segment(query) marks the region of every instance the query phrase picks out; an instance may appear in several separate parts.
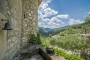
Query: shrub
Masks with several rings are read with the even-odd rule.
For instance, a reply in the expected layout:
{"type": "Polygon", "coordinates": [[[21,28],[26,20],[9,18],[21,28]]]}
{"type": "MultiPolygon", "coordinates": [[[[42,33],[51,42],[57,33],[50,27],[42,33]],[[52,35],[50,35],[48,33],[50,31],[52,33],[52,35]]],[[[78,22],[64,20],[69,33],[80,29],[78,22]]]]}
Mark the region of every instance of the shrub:
{"type": "Polygon", "coordinates": [[[33,34],[30,34],[29,37],[28,42],[30,43],[37,44],[41,44],[40,34],[38,32],[37,35],[33,34]]]}
{"type": "Polygon", "coordinates": [[[52,45],[56,45],[55,37],[54,39],[53,37],[50,41],[51,46],[52,45]]]}
{"type": "Polygon", "coordinates": [[[57,54],[64,57],[66,60],[85,60],[77,56],[70,54],[65,53],[65,51],[61,50],[60,50],[56,48],[57,49],[54,49],[56,54],[57,54]]]}
{"type": "Polygon", "coordinates": [[[59,34],[62,36],[65,36],[64,33],[59,34]]]}

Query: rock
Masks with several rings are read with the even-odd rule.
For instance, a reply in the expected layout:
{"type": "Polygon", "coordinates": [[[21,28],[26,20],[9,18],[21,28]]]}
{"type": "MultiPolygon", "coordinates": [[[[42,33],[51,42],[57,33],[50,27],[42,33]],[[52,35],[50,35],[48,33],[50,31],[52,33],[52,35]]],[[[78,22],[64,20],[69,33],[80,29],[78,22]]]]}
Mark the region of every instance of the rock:
{"type": "Polygon", "coordinates": [[[43,60],[43,58],[38,54],[34,55],[33,57],[24,59],[25,60],[43,60]]]}
{"type": "Polygon", "coordinates": [[[22,50],[21,52],[20,50],[20,55],[25,55],[29,54],[29,51],[27,50],[22,50]]]}
{"type": "Polygon", "coordinates": [[[20,50],[20,59],[31,58],[33,56],[31,52],[30,54],[30,51],[26,50],[22,50],[21,52],[20,50]]]}
{"type": "Polygon", "coordinates": [[[39,48],[42,47],[38,45],[35,45],[31,46],[26,49],[20,50],[20,58],[22,59],[29,58],[36,54],[38,54],[39,48]]]}

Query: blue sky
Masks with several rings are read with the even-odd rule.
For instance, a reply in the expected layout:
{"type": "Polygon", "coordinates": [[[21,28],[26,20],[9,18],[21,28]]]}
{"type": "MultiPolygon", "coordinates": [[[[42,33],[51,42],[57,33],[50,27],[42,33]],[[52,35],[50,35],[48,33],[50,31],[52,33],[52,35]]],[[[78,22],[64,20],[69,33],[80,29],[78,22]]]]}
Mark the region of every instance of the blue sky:
{"type": "Polygon", "coordinates": [[[85,15],[86,17],[89,13],[90,15],[90,0],[42,0],[42,2],[38,9],[38,23],[39,27],[50,28],[57,28],[69,25],[80,24],[84,22],[85,20],[85,15]]]}

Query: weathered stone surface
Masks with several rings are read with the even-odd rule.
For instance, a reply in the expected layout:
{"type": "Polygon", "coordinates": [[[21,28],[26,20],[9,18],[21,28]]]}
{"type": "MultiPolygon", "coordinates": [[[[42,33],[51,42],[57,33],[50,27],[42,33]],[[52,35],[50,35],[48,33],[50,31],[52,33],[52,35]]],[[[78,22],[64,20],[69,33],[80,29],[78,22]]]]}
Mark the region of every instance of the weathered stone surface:
{"type": "Polygon", "coordinates": [[[5,16],[6,12],[6,4],[5,0],[0,0],[0,56],[0,60],[2,60],[6,52],[7,46],[7,39],[6,41],[7,37],[6,39],[7,35],[7,31],[3,31],[2,28],[3,28],[5,23],[6,23],[6,21],[2,21],[1,19],[7,19],[6,14],[5,16]],[[4,5],[3,6],[3,4],[4,4],[4,5]]]}
{"type": "Polygon", "coordinates": [[[0,53],[0,60],[11,60],[12,58],[15,54],[21,47],[21,46],[25,46],[22,44],[27,43],[28,37],[30,33],[34,33],[35,35],[38,30],[38,10],[37,12],[38,8],[38,0],[0,0],[0,44],[1,44],[0,47],[1,48],[0,51],[3,51],[1,52],[0,53]],[[3,19],[7,19],[10,21],[11,27],[14,29],[12,30],[4,31],[1,29],[5,26],[3,25],[7,22],[3,22],[2,23],[1,18],[3,19]],[[2,13],[3,16],[1,16],[2,13]]]}
{"type": "Polygon", "coordinates": [[[39,48],[42,46],[36,45],[32,45],[30,46],[29,46],[26,48],[19,51],[19,55],[15,56],[14,59],[18,59],[17,58],[22,60],[27,58],[31,58],[33,55],[38,54],[39,48]]]}
{"type": "Polygon", "coordinates": [[[23,45],[26,41],[27,43],[28,38],[26,37],[28,37],[30,33],[36,33],[38,29],[38,11],[37,13],[38,7],[38,0],[22,0],[23,5],[22,3],[23,9],[22,10],[23,14],[21,15],[23,15],[22,19],[23,17],[22,21],[23,19],[22,26],[22,43],[23,45]]]}
{"type": "MultiPolygon", "coordinates": [[[[0,37],[4,36],[3,37],[7,43],[5,44],[7,44],[7,48],[6,51],[3,51],[7,54],[4,55],[5,56],[1,58],[1,56],[0,59],[1,60],[11,60],[12,56],[14,55],[17,50],[19,50],[20,46],[19,48],[20,44],[20,42],[19,42],[21,39],[21,26],[22,12],[22,4],[21,0],[0,0],[0,13],[1,13],[7,18],[1,17],[0,20],[1,23],[1,18],[4,19],[8,19],[9,20],[11,25],[13,29],[12,31],[7,31],[7,35],[6,33],[7,36],[4,35],[1,36],[0,37]]],[[[2,30],[1,29],[3,26],[4,28],[4,24],[7,23],[2,21],[2,22],[3,23],[1,28],[1,26],[0,24],[0,33],[2,30]]],[[[4,48],[5,43],[3,40],[4,45],[2,44],[4,48]]],[[[2,55],[5,53],[3,53],[1,54],[0,52],[0,56],[2,55]]],[[[4,30],[3,32],[5,32],[4,30]]],[[[1,38],[0,40],[1,42],[1,38]]],[[[1,52],[1,48],[0,50],[1,52]]],[[[1,35],[1,33],[0,34],[1,35]]]]}
{"type": "Polygon", "coordinates": [[[24,59],[25,60],[45,60],[38,54],[34,55],[33,57],[24,59]]]}

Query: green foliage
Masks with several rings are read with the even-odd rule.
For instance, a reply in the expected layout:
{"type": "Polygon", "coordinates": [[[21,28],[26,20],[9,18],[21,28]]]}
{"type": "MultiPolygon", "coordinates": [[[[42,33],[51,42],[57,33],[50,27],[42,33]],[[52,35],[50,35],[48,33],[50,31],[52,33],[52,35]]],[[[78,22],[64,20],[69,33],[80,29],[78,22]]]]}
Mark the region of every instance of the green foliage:
{"type": "Polygon", "coordinates": [[[37,44],[41,44],[40,33],[37,33],[37,44]]]}
{"type": "Polygon", "coordinates": [[[42,36],[47,36],[48,32],[45,28],[41,27],[39,27],[39,32],[41,35],[42,36]]]}
{"type": "Polygon", "coordinates": [[[61,50],[60,50],[56,48],[57,49],[54,49],[56,54],[57,54],[64,57],[66,60],[85,60],[77,56],[71,54],[67,54],[65,51],[61,50]]]}
{"type": "Polygon", "coordinates": [[[49,37],[51,38],[52,36],[50,33],[49,37]]]}
{"type": "Polygon", "coordinates": [[[50,44],[52,45],[56,45],[56,42],[54,38],[50,40],[50,44]]]}
{"type": "MultiPolygon", "coordinates": [[[[85,29],[86,29],[86,32],[87,34],[90,34],[90,23],[88,22],[87,23],[83,23],[83,24],[77,24],[77,25],[73,25],[73,26],[71,26],[70,28],[68,28],[63,31],[57,34],[57,35],[51,37],[45,37],[45,38],[42,38],[42,41],[43,41],[44,45],[49,46],[49,45],[55,46],[59,48],[65,49],[64,50],[70,50],[73,54],[74,50],[81,50],[82,51],[84,49],[90,48],[90,38],[87,39],[87,38],[81,37],[81,34],[85,34],[85,29]]],[[[74,56],[73,55],[67,55],[66,53],[65,56],[68,56],[68,57],[65,57],[67,60],[70,60],[69,57],[71,58],[71,60],[75,60],[76,59],[76,60],[79,60],[74,56]],[[72,57],[74,57],[72,58],[72,57]],[[68,59],[67,58],[68,58],[68,59]],[[73,58],[74,58],[74,59],[73,58]]],[[[57,54],[60,54],[57,52],[57,54]]],[[[63,56],[64,53],[63,54],[61,54],[63,56]]]]}
{"type": "Polygon", "coordinates": [[[62,36],[66,35],[62,32],[59,34],[62,36]]]}
{"type": "Polygon", "coordinates": [[[86,23],[90,23],[90,17],[86,17],[85,21],[86,23]]]}
{"type": "Polygon", "coordinates": [[[45,37],[41,36],[40,39],[41,37],[41,44],[43,47],[47,47],[51,45],[47,43],[49,42],[47,42],[45,37]]]}
{"type": "Polygon", "coordinates": [[[65,30],[70,27],[72,26],[64,26],[66,27],[57,28],[49,30],[46,29],[42,27],[39,27],[39,32],[41,35],[42,36],[48,37],[51,33],[52,36],[57,34],[65,30]]]}
{"type": "Polygon", "coordinates": [[[40,34],[38,32],[37,35],[33,34],[30,34],[29,37],[28,42],[30,43],[37,44],[41,44],[40,34]]]}
{"type": "MultiPolygon", "coordinates": [[[[59,50],[60,49],[54,48],[55,53],[57,54],[64,57],[66,60],[85,60],[80,57],[79,57],[72,54],[68,54],[64,50],[59,50]]],[[[48,43],[45,43],[45,41],[43,41],[43,43],[42,43],[44,47],[50,47],[50,45],[48,43]],[[43,43],[44,43],[44,44],[43,43]]],[[[54,47],[52,46],[52,47],[54,47]]]]}

